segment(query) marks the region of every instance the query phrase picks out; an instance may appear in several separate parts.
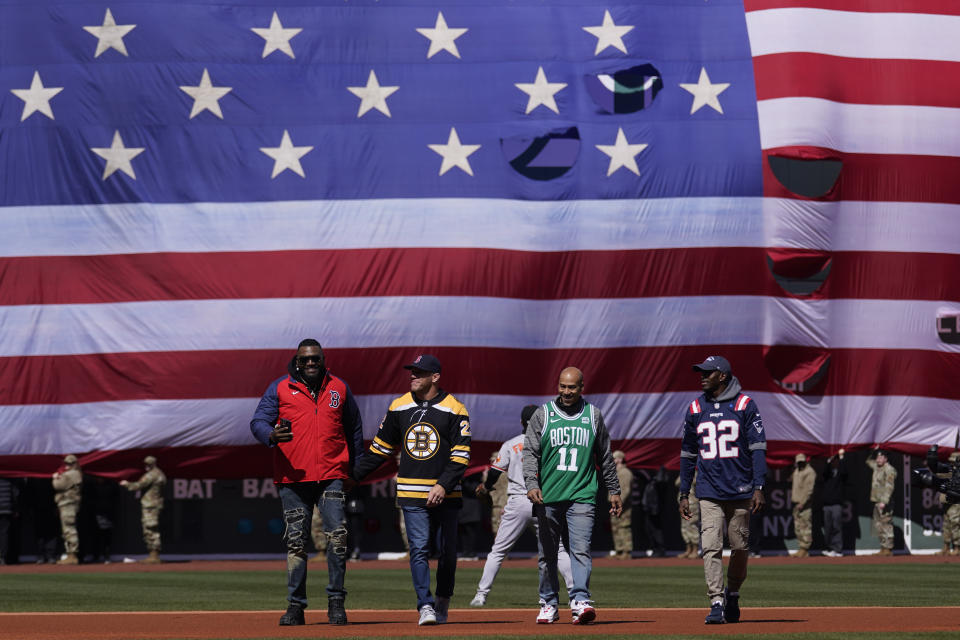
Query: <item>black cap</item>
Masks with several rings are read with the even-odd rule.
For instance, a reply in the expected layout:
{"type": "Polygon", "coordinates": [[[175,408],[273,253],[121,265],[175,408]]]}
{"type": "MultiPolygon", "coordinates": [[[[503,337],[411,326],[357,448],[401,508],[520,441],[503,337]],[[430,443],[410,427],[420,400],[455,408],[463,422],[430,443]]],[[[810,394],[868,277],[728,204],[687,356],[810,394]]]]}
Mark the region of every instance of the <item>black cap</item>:
{"type": "Polygon", "coordinates": [[[421,354],[416,357],[412,363],[403,366],[403,368],[411,370],[418,369],[432,373],[441,373],[441,366],[440,362],[435,356],[427,354],[421,354]]]}
{"type": "Polygon", "coordinates": [[[523,408],[521,414],[521,421],[524,427],[526,427],[528,422],[533,415],[536,411],[539,405],[528,405],[523,408]]]}
{"type": "Polygon", "coordinates": [[[702,364],[693,365],[692,369],[695,371],[707,372],[714,371],[720,371],[724,373],[731,373],[731,366],[728,360],[721,356],[708,356],[702,364]]]}

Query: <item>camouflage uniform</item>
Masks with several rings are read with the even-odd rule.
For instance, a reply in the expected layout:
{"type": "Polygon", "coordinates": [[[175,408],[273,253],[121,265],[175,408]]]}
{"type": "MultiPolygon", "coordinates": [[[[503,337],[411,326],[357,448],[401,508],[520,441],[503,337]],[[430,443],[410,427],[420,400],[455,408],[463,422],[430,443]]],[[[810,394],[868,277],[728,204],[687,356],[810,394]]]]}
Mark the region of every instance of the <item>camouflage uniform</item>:
{"type": "Polygon", "coordinates": [[[492,506],[491,511],[491,530],[495,536],[499,528],[502,512],[508,500],[508,477],[506,473],[501,473],[491,491],[492,506]]]}
{"type": "Polygon", "coordinates": [[[81,502],[82,473],[77,465],[77,458],[71,454],[64,458],[65,471],[53,473],[52,482],[54,490],[54,499],[59,511],[65,551],[67,556],[63,562],[76,563],[79,546],[79,541],[76,521],[81,502]]]}
{"type": "MultiPolygon", "coordinates": [[[[700,543],[700,516],[699,499],[695,496],[696,477],[695,473],[691,486],[690,493],[688,497],[689,510],[692,517],[689,521],[682,518],[680,520],[680,530],[682,538],[686,546],[686,551],[678,556],[682,558],[694,558],[698,557],[697,549],[700,543]]],[[[675,482],[675,486],[679,488],[680,482],[680,476],[678,476],[675,482]]]]}
{"type": "Polygon", "coordinates": [[[889,462],[879,467],[874,457],[867,458],[867,464],[873,471],[871,486],[870,500],[874,503],[873,516],[873,528],[880,541],[881,553],[889,554],[893,547],[894,540],[893,511],[891,503],[894,491],[897,472],[889,462]],[[879,504],[885,505],[881,510],[879,504]]]}
{"type": "MultiPolygon", "coordinates": [[[[791,476],[792,485],[791,496],[794,527],[799,551],[807,552],[812,544],[812,504],[816,478],[816,473],[809,464],[804,464],[807,457],[799,458],[804,454],[797,454],[797,465],[791,476]]],[[[808,554],[800,553],[801,557],[808,554]]]]}
{"type": "Polygon", "coordinates": [[[166,476],[156,465],[156,460],[152,455],[144,459],[146,471],[138,481],[121,483],[128,491],[141,491],[141,518],[144,542],[148,551],[155,556],[161,550],[161,538],[159,528],[159,516],[163,506],[163,490],[167,480],[166,476]]]}
{"type": "MultiPolygon", "coordinates": [[[[624,464],[617,464],[617,475],[621,490],[621,497],[623,508],[620,517],[611,519],[611,524],[614,546],[617,558],[631,558],[633,547],[631,493],[633,478],[633,472],[624,464]]],[[[617,451],[613,453],[613,459],[622,461],[624,457],[623,452],[617,451]]]]}
{"type": "MultiPolygon", "coordinates": [[[[940,503],[944,509],[942,526],[943,542],[943,550],[937,555],[945,555],[947,554],[956,555],[960,554],[960,504],[946,504],[946,495],[941,493],[939,496],[940,503]]],[[[960,452],[952,452],[948,460],[952,463],[960,462],[960,452]]]]}

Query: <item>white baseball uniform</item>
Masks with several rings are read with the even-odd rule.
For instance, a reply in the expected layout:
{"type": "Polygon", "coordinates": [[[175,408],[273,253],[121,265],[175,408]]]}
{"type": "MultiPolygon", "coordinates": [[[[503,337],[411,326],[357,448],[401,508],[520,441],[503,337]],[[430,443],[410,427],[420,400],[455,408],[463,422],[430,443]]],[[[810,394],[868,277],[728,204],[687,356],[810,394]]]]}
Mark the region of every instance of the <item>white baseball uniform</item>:
{"type": "MultiPolygon", "coordinates": [[[[527,527],[532,525],[536,534],[537,520],[533,515],[533,505],[527,497],[522,466],[523,434],[519,434],[502,445],[491,467],[508,475],[508,498],[502,512],[500,523],[492,548],[486,559],[482,575],[477,588],[477,594],[486,597],[501,566],[503,560],[527,527]]],[[[558,558],[558,569],[568,589],[572,583],[571,565],[569,556],[561,543],[558,558]]]]}

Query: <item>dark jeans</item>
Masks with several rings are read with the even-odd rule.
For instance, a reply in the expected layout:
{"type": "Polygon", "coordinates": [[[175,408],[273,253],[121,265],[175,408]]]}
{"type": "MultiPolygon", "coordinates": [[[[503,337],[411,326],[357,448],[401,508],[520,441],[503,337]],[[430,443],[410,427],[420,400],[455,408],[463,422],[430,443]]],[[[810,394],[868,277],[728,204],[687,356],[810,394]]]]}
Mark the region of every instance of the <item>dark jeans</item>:
{"type": "Polygon", "coordinates": [[[431,523],[435,524],[438,532],[439,558],[437,568],[436,596],[449,598],[453,595],[457,562],[457,537],[458,519],[460,507],[444,503],[436,507],[402,506],[403,513],[409,545],[410,568],[417,599],[417,610],[427,604],[433,606],[435,602],[430,590],[431,583],[429,561],[431,523]]]}
{"type": "Polygon", "coordinates": [[[825,546],[830,550],[837,552],[842,552],[842,518],[843,504],[823,505],[823,522],[825,546]]]}
{"type": "Polygon", "coordinates": [[[285,523],[284,541],[287,547],[288,601],[306,608],[307,552],[306,543],[309,539],[312,516],[314,506],[320,510],[323,522],[323,530],[328,539],[327,553],[328,577],[327,595],[331,597],[345,597],[344,581],[347,555],[347,532],[344,511],[345,496],[342,479],[324,481],[280,484],[279,491],[285,523]]]}

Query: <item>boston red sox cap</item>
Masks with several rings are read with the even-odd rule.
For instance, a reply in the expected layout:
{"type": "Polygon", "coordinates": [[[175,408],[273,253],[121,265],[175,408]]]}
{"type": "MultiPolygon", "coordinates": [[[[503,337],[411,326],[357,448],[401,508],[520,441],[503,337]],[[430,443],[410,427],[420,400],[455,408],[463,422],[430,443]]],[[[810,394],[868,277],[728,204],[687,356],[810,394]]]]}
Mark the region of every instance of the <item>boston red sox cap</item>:
{"type": "Polygon", "coordinates": [[[420,354],[413,361],[402,368],[411,370],[418,369],[433,373],[441,373],[441,363],[435,356],[427,354],[420,354]]]}
{"type": "Polygon", "coordinates": [[[692,369],[695,371],[707,372],[712,371],[720,371],[724,373],[731,373],[731,366],[728,360],[721,356],[708,356],[703,363],[693,365],[692,369]]]}

